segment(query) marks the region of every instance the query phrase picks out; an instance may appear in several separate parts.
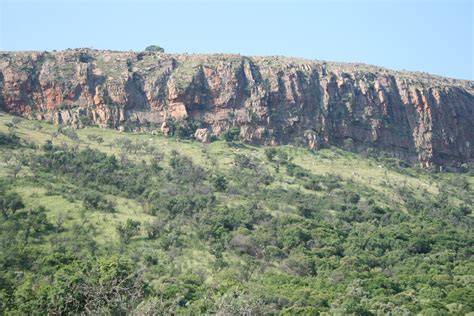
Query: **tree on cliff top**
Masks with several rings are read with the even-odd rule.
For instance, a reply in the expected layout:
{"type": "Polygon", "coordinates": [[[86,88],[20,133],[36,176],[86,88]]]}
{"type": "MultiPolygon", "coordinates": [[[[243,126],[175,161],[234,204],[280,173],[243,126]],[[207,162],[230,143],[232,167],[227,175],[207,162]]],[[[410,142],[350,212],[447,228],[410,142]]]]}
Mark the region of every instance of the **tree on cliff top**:
{"type": "Polygon", "coordinates": [[[157,45],[150,45],[145,48],[145,51],[149,51],[160,52],[164,53],[164,49],[161,47],[157,45]]]}

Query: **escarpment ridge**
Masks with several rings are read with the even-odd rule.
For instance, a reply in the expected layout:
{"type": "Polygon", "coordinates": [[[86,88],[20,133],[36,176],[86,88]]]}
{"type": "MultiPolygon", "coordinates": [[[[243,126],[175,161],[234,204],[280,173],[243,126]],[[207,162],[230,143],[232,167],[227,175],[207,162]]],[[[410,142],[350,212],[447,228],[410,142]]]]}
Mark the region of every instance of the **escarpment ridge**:
{"type": "Polygon", "coordinates": [[[337,146],[358,152],[377,151],[424,166],[441,166],[458,168],[463,165],[472,165],[474,158],[474,81],[450,79],[424,73],[396,71],[370,65],[338,63],[282,57],[253,57],[219,54],[207,55],[169,54],[154,52],[124,52],[87,49],[72,49],[58,52],[0,52],[0,110],[26,117],[79,127],[91,125],[121,129],[150,130],[156,129],[168,133],[174,122],[194,122],[200,126],[199,134],[218,135],[230,127],[239,127],[241,140],[265,144],[299,143],[316,149],[327,146],[337,146]]]}

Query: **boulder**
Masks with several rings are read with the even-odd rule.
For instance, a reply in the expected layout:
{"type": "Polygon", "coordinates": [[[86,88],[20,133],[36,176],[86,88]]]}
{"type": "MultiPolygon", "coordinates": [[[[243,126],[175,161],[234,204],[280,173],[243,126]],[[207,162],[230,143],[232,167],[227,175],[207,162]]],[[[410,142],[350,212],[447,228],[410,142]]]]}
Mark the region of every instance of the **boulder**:
{"type": "Polygon", "coordinates": [[[194,134],[194,138],[199,141],[203,143],[207,143],[210,142],[210,133],[208,129],[206,128],[200,128],[202,129],[197,129],[194,134]]]}

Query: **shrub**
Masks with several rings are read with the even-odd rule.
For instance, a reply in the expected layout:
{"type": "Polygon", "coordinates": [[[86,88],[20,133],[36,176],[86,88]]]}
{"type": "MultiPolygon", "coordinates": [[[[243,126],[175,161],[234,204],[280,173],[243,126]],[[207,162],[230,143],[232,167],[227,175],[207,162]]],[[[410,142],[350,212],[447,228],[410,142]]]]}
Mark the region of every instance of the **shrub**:
{"type": "Polygon", "coordinates": [[[83,200],[83,204],[86,209],[91,210],[97,210],[109,213],[111,213],[115,212],[115,206],[113,202],[105,198],[100,194],[95,192],[89,192],[87,193],[86,193],[83,200]]]}
{"type": "Polygon", "coordinates": [[[103,137],[96,135],[87,135],[88,140],[92,141],[96,141],[99,144],[103,143],[104,141],[103,137]]]}
{"type": "Polygon", "coordinates": [[[22,198],[15,192],[9,192],[5,193],[1,192],[3,196],[0,196],[0,210],[5,218],[9,216],[9,215],[13,215],[16,211],[23,208],[24,204],[22,198]]]}
{"type": "Polygon", "coordinates": [[[165,223],[161,220],[156,218],[151,222],[146,223],[145,228],[145,230],[149,239],[156,239],[160,234],[165,225],[165,223]]]}
{"type": "Polygon", "coordinates": [[[145,48],[145,51],[149,51],[158,52],[164,53],[165,49],[157,45],[150,45],[145,48]]]}
{"type": "Polygon", "coordinates": [[[135,306],[142,298],[144,294],[145,284],[137,272],[132,260],[112,256],[106,258],[75,260],[70,263],[61,265],[54,274],[49,277],[49,281],[41,280],[28,276],[25,281],[17,290],[14,297],[16,306],[21,314],[28,314],[33,310],[43,310],[55,315],[77,314],[79,310],[93,314],[105,314],[120,315],[125,314],[135,306]]]}
{"type": "Polygon", "coordinates": [[[321,191],[322,189],[322,188],[318,180],[313,178],[306,180],[304,184],[304,187],[309,190],[317,191],[321,191]]]}
{"type": "Polygon", "coordinates": [[[240,128],[238,127],[233,127],[225,131],[221,134],[223,138],[226,142],[231,142],[235,141],[239,138],[240,132],[240,128]]]}
{"type": "Polygon", "coordinates": [[[183,120],[167,119],[166,123],[170,131],[170,134],[180,139],[192,139],[194,135],[195,131],[201,127],[201,123],[199,121],[191,120],[183,120]]]}
{"type": "Polygon", "coordinates": [[[354,192],[348,192],[346,196],[346,201],[353,204],[357,204],[358,203],[360,199],[360,195],[354,192]]]}
{"type": "Polygon", "coordinates": [[[222,192],[226,190],[227,188],[227,182],[226,178],[222,175],[218,175],[213,178],[213,185],[215,189],[219,192],[222,192]]]}
{"type": "Polygon", "coordinates": [[[257,163],[250,157],[246,155],[240,154],[236,154],[234,160],[234,165],[238,168],[242,168],[246,169],[255,170],[257,167],[257,163]]]}
{"type": "Polygon", "coordinates": [[[263,299],[254,293],[250,294],[245,293],[241,292],[230,292],[225,294],[217,301],[217,316],[232,315],[270,315],[277,314],[277,312],[267,305],[263,299]]]}
{"type": "Polygon", "coordinates": [[[247,254],[253,256],[257,256],[260,252],[260,250],[258,245],[255,240],[248,236],[241,234],[237,234],[229,241],[229,246],[237,252],[247,254]]]}
{"type": "Polygon", "coordinates": [[[11,134],[5,134],[7,133],[0,132],[0,146],[4,146],[8,148],[18,147],[20,144],[20,138],[14,134],[10,133],[11,134]]]}
{"type": "Polygon", "coordinates": [[[45,144],[42,147],[43,150],[47,152],[51,151],[55,148],[54,147],[51,140],[46,140],[45,144]]]}
{"type": "Polygon", "coordinates": [[[205,177],[205,173],[204,169],[194,164],[191,158],[180,154],[176,151],[172,150],[169,164],[172,170],[168,175],[169,175],[170,180],[174,180],[179,183],[186,183],[194,185],[198,183],[203,181],[205,177]]]}
{"type": "Polygon", "coordinates": [[[287,175],[288,174],[289,176],[293,176],[297,178],[302,178],[307,177],[311,174],[303,168],[291,162],[290,162],[286,164],[287,175]]]}
{"type": "Polygon", "coordinates": [[[119,236],[120,240],[123,244],[128,244],[133,237],[139,234],[141,222],[130,219],[126,219],[128,220],[124,223],[116,227],[117,232],[119,236]]]}
{"type": "Polygon", "coordinates": [[[275,157],[277,154],[277,150],[274,148],[269,148],[265,149],[265,154],[267,158],[269,161],[273,161],[275,157]]]}
{"type": "Polygon", "coordinates": [[[302,255],[291,255],[290,257],[282,261],[281,265],[281,269],[287,273],[292,275],[299,276],[311,276],[315,274],[314,262],[309,257],[302,255]]]}

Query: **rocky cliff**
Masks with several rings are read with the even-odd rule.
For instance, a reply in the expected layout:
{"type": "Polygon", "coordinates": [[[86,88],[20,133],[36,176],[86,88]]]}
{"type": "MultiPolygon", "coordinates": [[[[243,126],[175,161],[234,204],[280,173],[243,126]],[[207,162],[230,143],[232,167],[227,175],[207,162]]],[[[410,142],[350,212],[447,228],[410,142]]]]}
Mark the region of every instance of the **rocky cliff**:
{"type": "Polygon", "coordinates": [[[356,151],[377,151],[426,166],[457,167],[474,162],[474,150],[470,149],[474,141],[474,82],[444,78],[423,73],[393,71],[378,67],[361,64],[347,64],[279,57],[248,57],[237,55],[175,55],[151,52],[124,52],[76,49],[57,52],[0,52],[0,110],[28,117],[79,127],[90,124],[121,129],[128,128],[155,129],[168,131],[167,122],[183,120],[197,122],[211,133],[218,134],[230,127],[240,126],[242,140],[270,144],[301,143],[313,148],[335,145],[356,151]]]}

